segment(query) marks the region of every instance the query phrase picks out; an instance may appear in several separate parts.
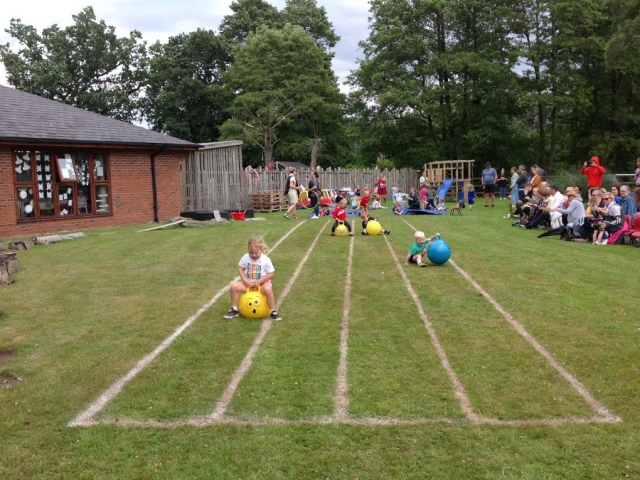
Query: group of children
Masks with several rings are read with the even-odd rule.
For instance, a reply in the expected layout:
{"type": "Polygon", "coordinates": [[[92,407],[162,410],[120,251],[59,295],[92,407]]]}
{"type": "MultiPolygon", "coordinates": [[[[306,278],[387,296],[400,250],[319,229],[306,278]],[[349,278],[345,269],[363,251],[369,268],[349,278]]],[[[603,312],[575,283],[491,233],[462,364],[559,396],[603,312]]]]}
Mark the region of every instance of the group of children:
{"type": "MultiPolygon", "coordinates": [[[[347,220],[347,199],[337,195],[336,200],[336,206],[332,213],[334,219],[334,223],[330,234],[335,237],[335,230],[340,224],[344,224],[348,230],[350,237],[354,235],[351,224],[347,220]]],[[[363,204],[361,199],[359,215],[362,219],[362,235],[367,235],[367,225],[371,220],[378,221],[378,219],[369,215],[367,207],[368,201],[363,204]]],[[[383,228],[380,232],[386,235],[390,235],[390,231],[383,228]]],[[[366,200],[366,189],[365,194],[361,198],[366,200]]]]}
{"type": "MultiPolygon", "coordinates": [[[[443,211],[447,210],[444,196],[434,195],[428,183],[423,183],[419,191],[415,188],[411,188],[408,194],[404,194],[398,191],[394,184],[393,193],[394,207],[393,211],[394,215],[402,215],[404,212],[404,200],[407,199],[409,209],[417,209],[443,211]]],[[[473,185],[469,184],[467,193],[470,207],[470,210],[474,204],[475,192],[473,185]]]]}
{"type": "MultiPolygon", "coordinates": [[[[241,295],[248,291],[256,291],[260,289],[266,296],[270,311],[269,320],[278,321],[282,320],[276,309],[276,304],[271,280],[276,272],[271,259],[267,256],[269,249],[262,237],[254,237],[249,239],[247,246],[247,253],[243,255],[238,264],[238,272],[241,280],[231,284],[230,289],[231,309],[224,315],[224,319],[231,319],[240,316],[238,305],[241,295]]],[[[421,268],[429,265],[422,260],[426,255],[429,244],[439,237],[438,233],[428,238],[421,230],[414,233],[414,240],[405,259],[404,265],[414,264],[421,268]]],[[[344,209],[346,205],[346,199],[341,199],[337,208],[344,209]]],[[[367,235],[365,219],[363,216],[363,234],[367,235]]],[[[366,222],[374,220],[367,215],[366,222]]],[[[389,235],[389,231],[383,230],[384,234],[389,235]]],[[[336,221],[334,228],[338,225],[336,221]]]]}

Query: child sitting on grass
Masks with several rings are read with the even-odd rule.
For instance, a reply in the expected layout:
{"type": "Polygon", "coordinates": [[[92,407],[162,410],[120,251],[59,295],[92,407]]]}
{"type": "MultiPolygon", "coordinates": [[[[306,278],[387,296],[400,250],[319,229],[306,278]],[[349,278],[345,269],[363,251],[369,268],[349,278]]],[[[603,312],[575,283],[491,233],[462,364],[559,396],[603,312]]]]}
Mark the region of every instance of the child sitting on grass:
{"type": "Polygon", "coordinates": [[[445,200],[444,202],[444,197],[436,197],[437,201],[436,211],[445,211],[446,209],[445,200]]]}
{"type": "Polygon", "coordinates": [[[268,304],[271,311],[269,318],[274,321],[279,321],[283,319],[278,315],[273,292],[271,279],[274,275],[275,270],[271,260],[267,255],[269,248],[263,241],[263,237],[254,237],[248,240],[248,252],[241,259],[238,265],[238,270],[241,281],[233,283],[230,288],[231,303],[232,303],[231,309],[224,315],[224,319],[231,319],[239,316],[238,305],[239,296],[249,290],[258,290],[259,287],[267,298],[268,304]]]}
{"type": "Polygon", "coordinates": [[[440,233],[437,233],[429,238],[428,242],[424,241],[426,240],[424,232],[420,231],[416,231],[414,237],[415,235],[415,240],[411,247],[407,256],[404,264],[407,265],[410,263],[414,263],[419,267],[426,267],[429,265],[422,261],[426,254],[427,248],[429,243],[435,240],[440,233]]]}
{"type": "Polygon", "coordinates": [[[395,200],[395,206],[393,210],[394,215],[402,215],[403,213],[403,202],[401,198],[399,198],[395,200]]]}
{"type": "MultiPolygon", "coordinates": [[[[362,235],[368,235],[368,233],[366,229],[367,225],[371,220],[379,222],[377,218],[369,216],[369,215],[370,214],[366,213],[362,215],[362,235]]],[[[380,231],[385,235],[389,235],[391,231],[383,229],[381,225],[382,230],[380,231]]]]}
{"type": "Polygon", "coordinates": [[[374,200],[371,206],[371,209],[378,209],[385,208],[387,207],[382,206],[379,195],[374,195],[374,200]]]}

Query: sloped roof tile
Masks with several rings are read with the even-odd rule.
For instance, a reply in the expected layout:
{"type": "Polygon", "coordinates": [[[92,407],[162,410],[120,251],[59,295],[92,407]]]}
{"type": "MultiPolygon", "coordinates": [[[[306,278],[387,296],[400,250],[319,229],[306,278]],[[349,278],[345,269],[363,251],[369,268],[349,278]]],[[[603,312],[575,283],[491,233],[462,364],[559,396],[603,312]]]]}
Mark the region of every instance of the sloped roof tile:
{"type": "Polygon", "coordinates": [[[173,137],[122,121],[41,97],[12,88],[0,85],[0,142],[23,142],[44,143],[124,145],[189,149],[198,149],[200,145],[173,137]]]}

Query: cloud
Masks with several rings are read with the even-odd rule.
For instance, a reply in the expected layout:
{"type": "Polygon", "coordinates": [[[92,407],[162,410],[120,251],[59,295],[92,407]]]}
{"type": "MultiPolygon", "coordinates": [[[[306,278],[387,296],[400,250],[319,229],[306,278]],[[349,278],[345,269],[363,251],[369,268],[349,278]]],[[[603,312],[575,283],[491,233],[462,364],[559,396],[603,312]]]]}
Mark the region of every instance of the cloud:
{"type": "MultiPolygon", "coordinates": [[[[229,7],[232,0],[191,0],[187,2],[177,2],[173,0],[111,0],[95,3],[94,10],[97,20],[104,20],[107,25],[114,25],[117,36],[127,36],[132,29],[140,31],[144,40],[151,44],[157,41],[166,42],[169,37],[182,33],[192,32],[199,28],[217,30],[224,16],[232,13],[229,7]]],[[[357,43],[367,38],[368,16],[368,0],[317,0],[318,6],[324,6],[336,32],[341,38],[335,48],[335,55],[333,63],[334,71],[339,78],[340,83],[344,82],[349,72],[357,67],[356,62],[361,53],[357,43]]],[[[0,13],[0,44],[10,43],[13,49],[17,48],[17,42],[4,30],[9,28],[11,18],[20,18],[23,24],[33,26],[39,31],[56,23],[62,28],[73,24],[72,16],[81,12],[88,4],[88,0],[61,0],[54,2],[47,0],[23,0],[21,1],[4,1],[0,13]]],[[[0,84],[7,85],[4,66],[0,64],[0,84]]],[[[285,0],[271,0],[270,2],[279,9],[285,8],[285,0]]]]}

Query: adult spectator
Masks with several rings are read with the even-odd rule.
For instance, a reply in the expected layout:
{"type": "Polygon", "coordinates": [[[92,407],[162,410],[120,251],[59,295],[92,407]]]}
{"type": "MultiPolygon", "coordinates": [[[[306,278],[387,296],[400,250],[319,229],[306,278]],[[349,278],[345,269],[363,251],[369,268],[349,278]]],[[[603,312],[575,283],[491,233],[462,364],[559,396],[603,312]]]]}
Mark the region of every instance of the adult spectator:
{"type": "Polygon", "coordinates": [[[550,221],[550,210],[553,208],[554,198],[551,193],[551,188],[545,188],[539,192],[541,196],[541,200],[532,218],[523,224],[521,222],[521,227],[528,229],[537,228],[539,225],[542,229],[542,224],[550,221]]]}
{"type": "Polygon", "coordinates": [[[506,199],[506,192],[507,184],[509,180],[506,176],[505,169],[501,168],[500,174],[498,176],[497,181],[497,185],[499,192],[499,199],[501,200],[506,199]]]}
{"type": "Polygon", "coordinates": [[[565,203],[566,199],[564,195],[559,191],[559,187],[553,183],[549,187],[553,201],[550,209],[551,229],[562,227],[564,223],[562,220],[562,214],[556,212],[552,212],[553,208],[562,207],[565,203]]]}
{"type": "Polygon", "coordinates": [[[571,231],[573,236],[578,237],[580,236],[579,228],[580,224],[580,220],[585,214],[585,208],[583,202],[576,197],[577,194],[574,188],[569,187],[566,192],[566,195],[569,202],[568,207],[561,206],[553,207],[551,211],[559,213],[567,216],[566,225],[571,231]]]}
{"type": "Polygon", "coordinates": [[[585,235],[590,238],[593,236],[594,231],[597,231],[597,227],[601,217],[600,211],[598,210],[605,208],[605,203],[603,199],[603,195],[601,190],[597,188],[589,190],[589,197],[588,205],[585,212],[585,218],[586,220],[583,225],[583,230],[585,235]]]}
{"type": "Polygon", "coordinates": [[[634,200],[636,204],[637,209],[640,209],[640,156],[636,161],[637,169],[636,167],[634,178],[635,188],[633,194],[634,200]]]}
{"type": "Polygon", "coordinates": [[[484,199],[485,203],[485,207],[489,207],[488,203],[488,199],[491,198],[491,207],[495,207],[495,189],[496,183],[498,176],[497,171],[491,167],[491,163],[487,161],[485,168],[482,172],[481,180],[483,187],[484,199]]]}
{"type": "Polygon", "coordinates": [[[310,202],[310,206],[313,210],[312,219],[319,219],[319,199],[321,195],[321,189],[320,189],[318,173],[316,171],[312,171],[310,175],[308,186],[308,195],[310,202]]]}
{"type": "Polygon", "coordinates": [[[612,185],[611,189],[611,193],[614,195],[614,199],[617,204],[620,205],[621,198],[619,190],[619,187],[616,185],[612,185]]]}
{"type": "Polygon", "coordinates": [[[518,197],[521,202],[524,198],[524,194],[525,186],[529,181],[526,171],[525,165],[520,165],[518,168],[518,178],[516,182],[518,189],[518,197]]]}
{"type": "Polygon", "coordinates": [[[382,173],[380,173],[376,184],[377,190],[377,194],[385,205],[386,205],[387,190],[387,181],[385,175],[382,173]]]}
{"type": "Polygon", "coordinates": [[[413,209],[420,209],[421,207],[420,200],[417,192],[415,188],[411,187],[410,190],[409,194],[407,195],[408,201],[408,208],[413,209]]]}
{"type": "MultiPolygon", "coordinates": [[[[528,217],[533,214],[532,210],[533,208],[535,208],[531,206],[536,204],[534,191],[533,190],[533,186],[530,182],[526,182],[524,186],[523,192],[521,198],[519,198],[517,207],[516,208],[516,214],[520,219],[520,224],[524,224],[528,217]]],[[[526,177],[526,171],[525,174],[526,177]]]]}
{"type": "Polygon", "coordinates": [[[584,200],[581,194],[581,190],[580,186],[576,185],[574,188],[576,196],[575,198],[579,200],[580,202],[584,202],[584,200]]]}
{"type": "Polygon", "coordinates": [[[534,165],[530,168],[531,172],[531,176],[530,181],[533,184],[534,188],[540,189],[545,187],[540,184],[543,182],[542,176],[538,173],[538,168],[534,165]]]}
{"type": "Polygon", "coordinates": [[[542,181],[547,181],[548,177],[548,175],[546,171],[538,164],[536,163],[534,166],[536,170],[538,175],[540,176],[542,181]]]}
{"type": "Polygon", "coordinates": [[[605,236],[605,232],[608,236],[613,234],[622,228],[622,213],[620,207],[615,203],[613,194],[609,192],[604,195],[603,199],[606,207],[598,209],[605,221],[600,222],[598,230],[593,235],[593,243],[599,245],[603,245],[607,243],[605,236]]]}
{"type": "Polygon", "coordinates": [[[623,216],[629,215],[631,218],[632,224],[634,220],[637,213],[637,206],[635,200],[631,197],[630,188],[624,184],[620,189],[620,193],[621,197],[620,205],[622,212],[623,216]]]}
{"type": "Polygon", "coordinates": [[[554,184],[553,184],[549,186],[549,188],[553,197],[553,205],[557,207],[558,206],[559,206],[563,203],[565,199],[558,186],[554,184]]]}
{"type": "Polygon", "coordinates": [[[601,188],[602,184],[603,177],[605,172],[605,168],[600,165],[600,161],[598,157],[594,155],[589,162],[584,163],[580,171],[582,174],[587,176],[587,183],[589,190],[596,188],[601,188]]]}
{"type": "Polygon", "coordinates": [[[289,206],[284,216],[285,219],[290,220],[289,213],[293,211],[293,218],[297,219],[296,209],[297,207],[299,191],[300,191],[302,187],[300,187],[296,178],[297,173],[297,169],[293,167],[289,168],[289,173],[285,189],[285,194],[288,198],[289,202],[289,206]]]}
{"type": "Polygon", "coordinates": [[[517,170],[515,166],[511,167],[510,188],[510,194],[509,213],[503,218],[513,218],[515,215],[515,210],[517,206],[519,197],[518,194],[518,187],[517,183],[519,176],[517,170]]]}

